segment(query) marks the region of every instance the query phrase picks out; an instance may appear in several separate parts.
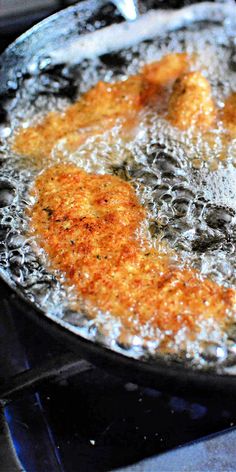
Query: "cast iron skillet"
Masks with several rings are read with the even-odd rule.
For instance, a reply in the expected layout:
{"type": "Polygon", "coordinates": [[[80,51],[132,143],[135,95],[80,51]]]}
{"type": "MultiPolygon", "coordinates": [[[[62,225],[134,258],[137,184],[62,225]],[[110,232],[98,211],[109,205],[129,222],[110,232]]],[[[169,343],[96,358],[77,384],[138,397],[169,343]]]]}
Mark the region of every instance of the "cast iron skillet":
{"type": "MultiPolygon", "coordinates": [[[[127,377],[130,381],[171,390],[185,390],[189,388],[212,389],[216,391],[236,392],[236,377],[217,373],[194,370],[180,362],[166,358],[159,358],[154,360],[136,359],[128,354],[121,347],[120,352],[114,352],[111,348],[104,346],[103,342],[92,339],[85,339],[79,334],[71,331],[57,319],[43,315],[36,304],[26,296],[23,289],[11,279],[7,275],[4,264],[2,264],[1,276],[16,294],[16,303],[21,305],[26,315],[62,341],[69,349],[75,353],[74,361],[81,356],[91,362],[111,371],[116,374],[127,377]]],[[[35,66],[35,57],[37,57],[37,68],[41,69],[47,66],[48,57],[51,50],[56,43],[62,47],[78,34],[89,33],[93,30],[94,24],[100,22],[100,26],[105,26],[115,22],[119,23],[122,19],[116,10],[110,5],[92,0],[88,0],[54,15],[33,28],[21,37],[2,54],[0,61],[0,94],[1,102],[0,117],[6,134],[8,116],[7,105],[12,101],[22,81],[37,74],[35,66]]],[[[59,84],[59,90],[61,94],[74,99],[75,91],[69,79],[59,84]]],[[[4,199],[10,199],[15,190],[2,182],[0,192],[4,199]]],[[[3,226],[1,226],[1,241],[5,244],[6,234],[3,226]]],[[[112,62],[112,55],[106,55],[103,60],[112,62]]],[[[187,14],[185,23],[191,20],[191,15],[187,14]]],[[[59,64],[54,69],[54,73],[61,69],[59,64]]],[[[70,356],[68,363],[73,363],[70,356]]],[[[2,206],[8,204],[3,202],[2,206]]],[[[4,156],[1,162],[4,163],[4,156]]]]}

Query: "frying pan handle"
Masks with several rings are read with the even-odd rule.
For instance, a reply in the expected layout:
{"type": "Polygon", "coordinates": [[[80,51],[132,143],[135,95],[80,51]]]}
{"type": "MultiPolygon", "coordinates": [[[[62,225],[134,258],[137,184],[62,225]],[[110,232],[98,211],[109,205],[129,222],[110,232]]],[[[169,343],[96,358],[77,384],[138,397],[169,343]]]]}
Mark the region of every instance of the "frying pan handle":
{"type": "Polygon", "coordinates": [[[0,387],[0,402],[4,405],[13,399],[29,391],[35,391],[38,386],[49,380],[65,379],[66,378],[95,368],[91,364],[84,360],[78,358],[78,355],[71,353],[66,353],[68,354],[61,355],[49,360],[41,365],[34,368],[31,368],[13,376],[5,381],[0,387]]]}

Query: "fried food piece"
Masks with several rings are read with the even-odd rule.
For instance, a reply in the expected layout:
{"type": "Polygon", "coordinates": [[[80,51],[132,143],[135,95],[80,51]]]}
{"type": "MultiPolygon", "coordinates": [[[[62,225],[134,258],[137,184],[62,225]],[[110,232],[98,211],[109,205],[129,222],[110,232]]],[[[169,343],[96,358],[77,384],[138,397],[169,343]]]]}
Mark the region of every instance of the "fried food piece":
{"type": "Polygon", "coordinates": [[[172,124],[182,130],[184,130],[193,127],[206,130],[212,127],[216,118],[216,113],[214,104],[211,93],[211,88],[208,81],[199,71],[187,73],[177,79],[174,85],[173,91],[170,97],[168,109],[168,118],[172,124]]]}
{"type": "Polygon", "coordinates": [[[13,148],[22,155],[38,157],[48,156],[56,142],[67,135],[76,131],[78,132],[80,145],[90,135],[102,133],[106,130],[112,128],[118,118],[131,120],[136,114],[140,107],[140,100],[141,78],[138,76],[133,76],[124,81],[111,84],[100,82],[94,87],[82,96],[78,102],[68,108],[64,113],[52,112],[47,115],[42,122],[35,126],[19,130],[14,141],[13,148]]]}
{"type": "Polygon", "coordinates": [[[63,164],[46,169],[36,180],[35,191],[37,201],[31,211],[31,234],[36,235],[39,243],[46,250],[52,268],[59,269],[66,274],[67,281],[74,285],[79,295],[94,307],[118,317],[131,333],[139,333],[143,326],[169,330],[168,336],[174,335],[183,327],[187,328],[191,336],[197,332],[199,320],[212,317],[220,323],[226,323],[228,309],[232,310],[235,294],[233,290],[222,287],[207,279],[202,280],[197,272],[187,269],[181,270],[172,264],[169,255],[150,248],[148,241],[140,235],[140,227],[146,216],[145,210],[140,204],[131,185],[115,176],[89,174],[73,165],[63,164]]]}
{"type": "Polygon", "coordinates": [[[187,68],[187,56],[183,54],[170,54],[158,62],[150,64],[144,67],[139,75],[131,76],[126,80],[110,84],[110,83],[99,82],[63,113],[53,112],[49,113],[39,124],[18,130],[13,143],[13,149],[21,155],[32,156],[38,158],[48,156],[57,142],[68,135],[73,133],[73,144],[78,147],[90,136],[103,133],[113,127],[118,119],[122,121],[122,128],[128,132],[137,125],[138,113],[146,106],[163,100],[165,96],[162,88],[166,86],[187,68]]]}
{"type": "Polygon", "coordinates": [[[234,92],[227,98],[224,104],[224,108],[222,109],[221,116],[224,125],[230,132],[234,136],[236,136],[236,92],[234,92]]]}
{"type": "Polygon", "coordinates": [[[150,105],[155,106],[159,105],[159,108],[164,110],[166,107],[170,88],[178,77],[188,70],[190,65],[190,61],[186,53],[174,53],[164,56],[161,60],[145,65],[141,70],[143,81],[144,86],[142,92],[142,101],[144,105],[150,105]]]}
{"type": "Polygon", "coordinates": [[[154,84],[160,88],[164,88],[170,85],[179,77],[189,69],[190,61],[188,55],[185,53],[172,53],[164,56],[160,61],[151,63],[144,66],[141,72],[147,82],[154,84]]]}

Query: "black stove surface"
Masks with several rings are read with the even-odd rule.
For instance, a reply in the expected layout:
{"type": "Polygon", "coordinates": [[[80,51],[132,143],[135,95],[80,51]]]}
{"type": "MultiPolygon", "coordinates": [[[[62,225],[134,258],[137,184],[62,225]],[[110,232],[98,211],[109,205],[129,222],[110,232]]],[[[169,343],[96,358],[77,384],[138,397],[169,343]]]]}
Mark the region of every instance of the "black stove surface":
{"type": "MultiPolygon", "coordinates": [[[[187,472],[236,471],[235,440],[236,403],[233,398],[213,395],[204,396],[193,392],[191,396],[177,396],[152,389],[139,387],[107,373],[81,360],[80,368],[73,372],[66,372],[52,381],[48,380],[34,394],[27,392],[3,406],[0,418],[0,472],[13,472],[23,470],[27,472],[89,472],[119,470],[130,472],[187,472]]],[[[16,307],[12,293],[4,284],[0,283],[1,316],[0,331],[0,378],[5,379],[24,370],[55,359],[59,356],[67,355],[65,347],[24,316],[24,312],[16,307]]],[[[59,0],[51,11],[36,11],[24,21],[24,15],[14,22],[9,22],[9,18],[0,18],[0,23],[5,26],[0,33],[0,48],[4,48],[19,34],[42,17],[64,6],[59,0]]]]}

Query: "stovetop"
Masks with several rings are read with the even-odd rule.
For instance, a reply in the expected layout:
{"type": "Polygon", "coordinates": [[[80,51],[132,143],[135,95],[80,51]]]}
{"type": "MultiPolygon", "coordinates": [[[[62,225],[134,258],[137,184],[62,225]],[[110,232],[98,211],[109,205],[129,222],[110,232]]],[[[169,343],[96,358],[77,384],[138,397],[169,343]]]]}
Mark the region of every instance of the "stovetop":
{"type": "MultiPolygon", "coordinates": [[[[236,405],[234,398],[212,395],[211,396],[193,392],[191,396],[176,396],[149,388],[140,387],[109,374],[81,359],[75,369],[65,369],[62,374],[46,381],[38,389],[36,393],[30,393],[29,389],[6,404],[1,404],[0,423],[0,472],[17,472],[21,470],[28,472],[101,472],[117,470],[131,472],[181,472],[236,471],[235,440],[236,405]]],[[[27,318],[15,302],[14,296],[4,283],[0,283],[1,316],[0,331],[0,376],[2,380],[30,368],[34,368],[41,364],[49,365],[57,359],[68,359],[68,353],[60,343],[27,318]]],[[[2,49],[24,30],[43,17],[64,6],[65,2],[48,2],[46,11],[41,8],[16,16],[14,21],[7,16],[0,16],[0,41],[2,49]]]]}

